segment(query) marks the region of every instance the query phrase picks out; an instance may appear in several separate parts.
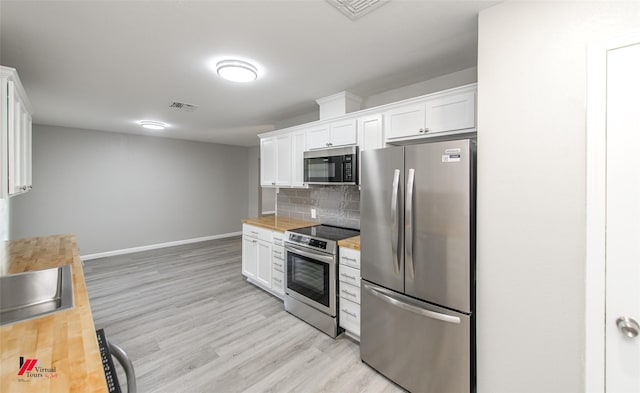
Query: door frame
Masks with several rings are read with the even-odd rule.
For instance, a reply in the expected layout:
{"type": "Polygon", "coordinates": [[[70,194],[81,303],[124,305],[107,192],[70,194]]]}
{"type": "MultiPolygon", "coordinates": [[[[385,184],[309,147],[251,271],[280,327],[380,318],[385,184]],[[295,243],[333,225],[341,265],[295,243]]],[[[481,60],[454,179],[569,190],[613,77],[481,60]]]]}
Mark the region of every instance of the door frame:
{"type": "Polygon", "coordinates": [[[586,131],[586,265],[585,300],[585,392],[606,392],[605,369],[606,350],[605,346],[606,278],[606,149],[606,125],[607,53],[611,50],[640,43],[640,31],[634,31],[623,35],[608,38],[588,44],[587,61],[587,108],[586,131]]]}

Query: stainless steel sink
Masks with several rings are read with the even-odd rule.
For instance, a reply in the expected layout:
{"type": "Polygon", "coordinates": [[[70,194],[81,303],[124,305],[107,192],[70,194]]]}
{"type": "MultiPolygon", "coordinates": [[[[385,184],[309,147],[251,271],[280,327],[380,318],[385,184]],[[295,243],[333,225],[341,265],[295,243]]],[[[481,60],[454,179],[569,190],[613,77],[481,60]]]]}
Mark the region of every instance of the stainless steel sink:
{"type": "Polygon", "coordinates": [[[10,275],[0,277],[0,325],[9,324],[67,309],[73,306],[72,278],[70,264],[65,266],[10,275]]]}

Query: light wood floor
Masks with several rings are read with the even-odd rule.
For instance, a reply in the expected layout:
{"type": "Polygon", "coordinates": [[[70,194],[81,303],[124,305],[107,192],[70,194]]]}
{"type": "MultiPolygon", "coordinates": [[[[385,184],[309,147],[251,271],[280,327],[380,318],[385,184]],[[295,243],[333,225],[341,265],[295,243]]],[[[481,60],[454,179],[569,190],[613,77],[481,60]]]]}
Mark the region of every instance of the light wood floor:
{"type": "MultiPolygon", "coordinates": [[[[87,261],[84,268],[96,328],[104,328],[108,338],[126,351],[134,364],[139,392],[399,392],[403,391],[360,361],[358,344],[343,336],[334,340],[284,311],[280,300],[246,282],[241,273],[241,239],[237,237],[87,261]]],[[[124,372],[119,369],[118,374],[124,387],[124,372]]]]}

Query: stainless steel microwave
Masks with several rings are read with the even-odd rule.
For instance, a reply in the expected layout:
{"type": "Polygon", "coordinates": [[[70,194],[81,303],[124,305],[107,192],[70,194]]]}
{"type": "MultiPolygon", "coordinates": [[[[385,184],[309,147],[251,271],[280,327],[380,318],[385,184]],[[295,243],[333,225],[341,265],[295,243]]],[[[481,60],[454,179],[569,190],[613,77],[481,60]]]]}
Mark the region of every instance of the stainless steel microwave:
{"type": "Polygon", "coordinates": [[[308,184],[337,185],[358,185],[358,146],[345,147],[307,151],[303,153],[304,161],[304,182],[308,184]]]}

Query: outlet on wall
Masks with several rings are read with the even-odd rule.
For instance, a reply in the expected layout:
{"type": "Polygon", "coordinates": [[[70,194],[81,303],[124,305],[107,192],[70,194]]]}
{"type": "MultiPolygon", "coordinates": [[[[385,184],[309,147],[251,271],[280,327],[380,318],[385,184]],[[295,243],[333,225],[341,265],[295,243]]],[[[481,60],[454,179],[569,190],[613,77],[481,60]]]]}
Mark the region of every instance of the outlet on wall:
{"type": "Polygon", "coordinates": [[[315,208],[311,208],[310,211],[311,217],[312,219],[316,219],[316,210],[315,208]]]}

